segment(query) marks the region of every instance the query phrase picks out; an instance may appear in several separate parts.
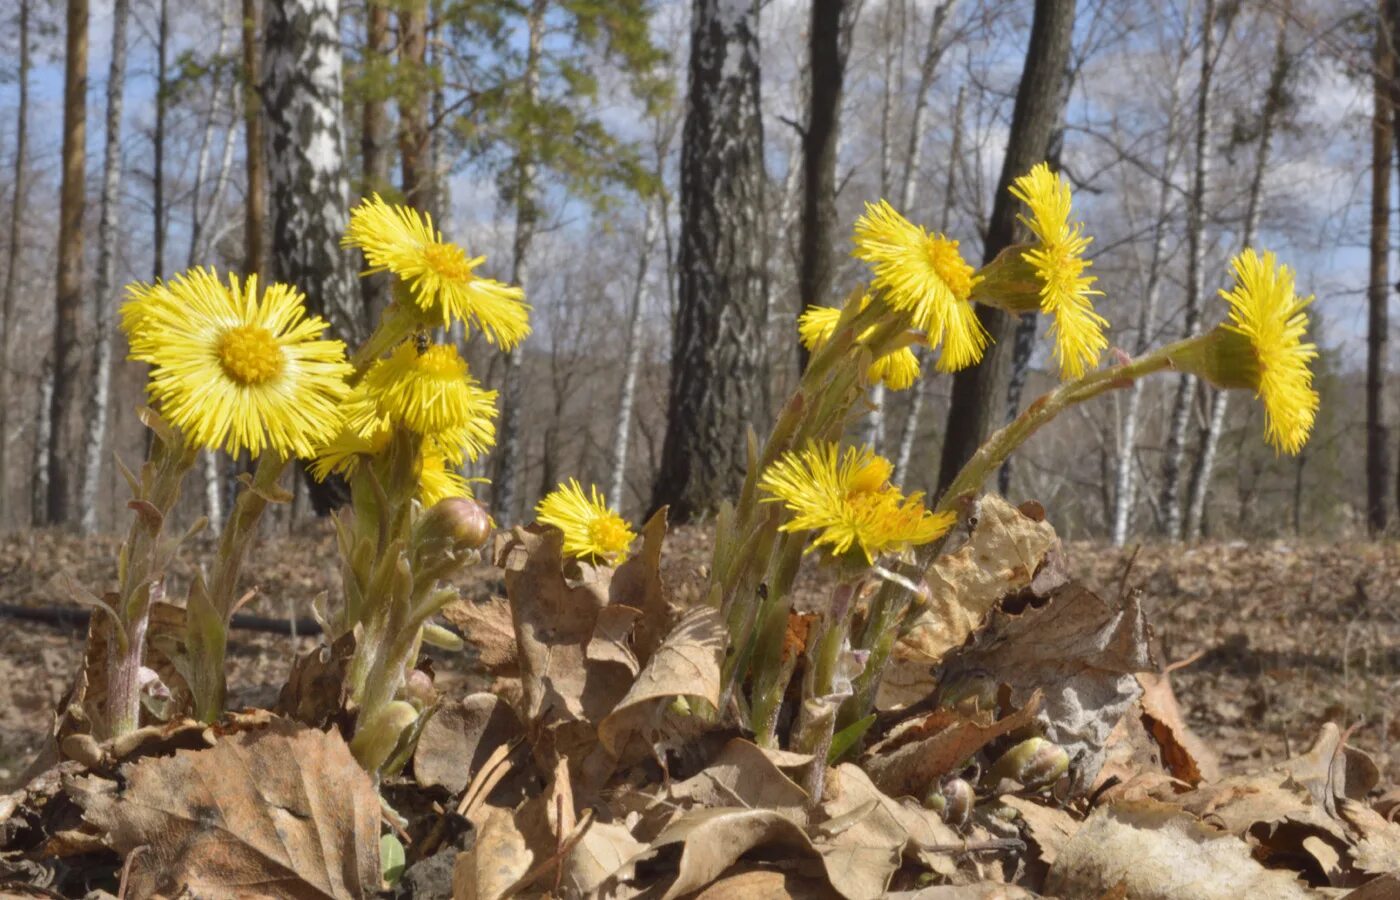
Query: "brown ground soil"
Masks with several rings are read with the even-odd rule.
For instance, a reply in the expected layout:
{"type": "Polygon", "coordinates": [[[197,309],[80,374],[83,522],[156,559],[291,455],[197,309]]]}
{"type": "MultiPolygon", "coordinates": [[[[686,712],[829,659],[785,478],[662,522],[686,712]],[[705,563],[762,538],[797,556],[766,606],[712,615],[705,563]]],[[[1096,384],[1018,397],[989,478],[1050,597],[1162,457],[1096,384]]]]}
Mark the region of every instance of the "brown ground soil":
{"type": "MultiPolygon", "coordinates": [[[[1140,589],[1164,664],[1187,663],[1172,675],[1189,724],[1220,753],[1226,771],[1249,769],[1281,759],[1307,745],[1326,720],[1355,727],[1352,742],[1375,755],[1386,784],[1400,775],[1400,622],[1400,544],[1250,543],[1144,546],[1136,553],[1081,543],[1067,547],[1069,572],[1105,596],[1140,589]]],[[[0,619],[0,787],[14,783],[44,741],[55,709],[70,684],[82,654],[83,632],[78,627],[0,619]]],[[[0,536],[0,603],[37,608],[72,607],[72,599],[54,580],[63,571],[92,589],[110,589],[117,543],[111,539],[82,540],[45,531],[0,536]]],[[[307,533],[264,540],[248,561],[247,580],[261,591],[249,609],[265,616],[309,616],[314,595],[337,590],[334,545],[328,530],[319,527],[307,533]]],[[[295,655],[315,645],[312,638],[238,632],[230,646],[232,704],[271,705],[295,655]]],[[[668,578],[693,585],[705,558],[705,534],[684,529],[668,540],[668,578]]],[[[184,550],[171,572],[170,595],[180,597],[198,559],[208,559],[209,545],[195,545],[184,550]]],[[[496,586],[495,570],[484,567],[461,584],[465,595],[483,597],[496,586]]],[[[434,653],[441,688],[462,679],[464,659],[434,653]]]]}

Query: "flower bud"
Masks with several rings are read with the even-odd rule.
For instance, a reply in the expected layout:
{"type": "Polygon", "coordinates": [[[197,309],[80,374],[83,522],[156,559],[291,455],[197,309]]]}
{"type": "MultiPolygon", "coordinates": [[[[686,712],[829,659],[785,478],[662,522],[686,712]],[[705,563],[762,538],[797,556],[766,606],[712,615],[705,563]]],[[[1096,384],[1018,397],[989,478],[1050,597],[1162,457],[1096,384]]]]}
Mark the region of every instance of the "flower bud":
{"type": "Polygon", "coordinates": [[[1222,325],[1198,338],[1185,343],[1171,354],[1172,366],[1180,371],[1191,373],[1219,389],[1259,390],[1261,372],[1258,355],[1249,338],[1235,330],[1222,325]]]}
{"type": "Polygon", "coordinates": [[[427,511],[420,525],[421,535],[428,540],[439,539],[448,540],[459,549],[476,549],[485,545],[491,533],[492,522],[485,510],[475,500],[459,497],[449,497],[438,502],[427,511]]]}
{"type": "Polygon", "coordinates": [[[1017,244],[1005,248],[998,256],[977,273],[978,279],[974,284],[970,296],[970,301],[1002,309],[1013,314],[1041,312],[1041,292],[1044,285],[1037,275],[1035,267],[1025,259],[1025,254],[1035,247],[1029,244],[1017,244]]]}
{"type": "Polygon", "coordinates": [[[965,779],[955,777],[947,780],[940,786],[932,787],[924,800],[924,806],[940,813],[944,821],[954,828],[961,828],[969,821],[976,797],[972,787],[965,779]]]}
{"type": "Polygon", "coordinates": [[[1067,772],[1070,758],[1064,749],[1043,737],[1034,737],[1017,744],[1000,757],[989,774],[989,782],[993,784],[1002,779],[1011,779],[1028,788],[1037,788],[1054,782],[1067,772]]]}
{"type": "Polygon", "coordinates": [[[403,692],[406,699],[419,708],[424,708],[432,705],[437,699],[437,694],[432,677],[422,670],[414,668],[409,674],[404,685],[403,692]]]}
{"type": "Polygon", "coordinates": [[[419,716],[419,712],[409,703],[402,701],[391,701],[377,712],[370,715],[367,721],[357,722],[356,733],[350,744],[350,749],[363,768],[372,773],[377,772],[394,752],[404,731],[411,727],[419,716]]]}

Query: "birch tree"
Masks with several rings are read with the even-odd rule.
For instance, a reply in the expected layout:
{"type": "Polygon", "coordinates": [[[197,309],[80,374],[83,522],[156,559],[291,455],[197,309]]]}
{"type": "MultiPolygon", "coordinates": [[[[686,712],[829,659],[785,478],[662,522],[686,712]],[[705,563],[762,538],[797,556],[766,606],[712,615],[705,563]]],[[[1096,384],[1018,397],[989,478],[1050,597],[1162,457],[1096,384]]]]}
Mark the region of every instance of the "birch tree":
{"type": "Polygon", "coordinates": [[[762,255],[764,171],[760,98],[759,1],[693,0],[688,95],[681,149],[679,284],[677,316],[674,325],[666,434],[651,506],[668,505],[675,520],[686,521],[713,511],[725,497],[735,495],[746,469],[746,434],[759,407],[764,369],[765,275],[762,255]]]}
{"type": "Polygon", "coordinates": [[[259,87],[261,72],[260,35],[261,13],[259,0],[242,0],[241,13],[242,91],[243,101],[245,181],[244,232],[244,275],[262,275],[265,269],[264,254],[264,237],[266,217],[266,176],[262,105],[259,87]]]}
{"type": "Polygon", "coordinates": [[[102,188],[98,229],[99,252],[94,295],[96,334],[92,393],[89,398],[83,458],[82,482],[79,495],[80,527],[83,534],[93,534],[98,529],[97,497],[103,465],[109,407],[112,358],[112,293],[115,288],[115,254],[118,235],[122,170],[121,147],[121,124],[126,71],[127,25],[130,9],[129,0],[114,0],[112,16],[112,41],[106,90],[106,106],[102,188]]]}

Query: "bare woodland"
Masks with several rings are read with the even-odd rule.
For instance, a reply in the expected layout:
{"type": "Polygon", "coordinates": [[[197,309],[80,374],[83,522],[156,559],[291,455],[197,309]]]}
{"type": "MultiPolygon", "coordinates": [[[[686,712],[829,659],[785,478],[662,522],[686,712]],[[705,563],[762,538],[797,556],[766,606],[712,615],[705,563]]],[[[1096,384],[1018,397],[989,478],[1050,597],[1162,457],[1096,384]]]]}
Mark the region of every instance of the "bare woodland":
{"type": "MultiPolygon", "coordinates": [[[[142,374],[113,326],[123,287],[204,264],[298,283],[346,339],[358,338],[386,298],[380,275],[361,279],[337,240],[352,202],[375,191],[428,209],[444,232],[490,260],[491,275],[523,285],[537,317],[535,337],[500,361],[465,342],[502,398],[500,446],[481,469],[497,521],[517,521],[562,477],[596,481],[632,515],[669,503],[674,518],[705,520],[742,479],[749,429],[763,435],[800,369],[794,318],[807,304],[835,304],[859,281],[847,234],[864,201],[886,197],[914,220],[961,240],[968,259],[991,259],[1020,229],[1004,185],[1043,158],[1068,176],[1083,207],[1114,345],[1129,353],[1197,330],[1235,252],[1251,244],[1275,250],[1298,265],[1323,349],[1317,434],[1302,455],[1284,458],[1253,440],[1261,411],[1182,375],[1117,391],[1049,428],[1002,470],[1002,491],[1054,507],[1062,534],[1108,541],[1382,533],[1393,523],[1398,492],[1389,324],[1397,83],[1393,2],[1296,0],[1058,0],[826,0],[770,2],[466,3],[449,0],[13,0],[0,15],[0,207],[3,223],[0,383],[0,527],[51,525],[103,532],[124,522],[125,490],[115,459],[139,460],[146,440],[129,410],[141,403],[142,374]]],[[[912,489],[942,486],[986,433],[1052,383],[1036,319],[987,310],[985,323],[997,342],[986,365],[877,396],[858,426],[912,489]]],[[[207,453],[186,512],[219,522],[244,461],[207,453]]],[[[336,503],[335,485],[304,487],[291,515],[305,518],[336,503]]]]}

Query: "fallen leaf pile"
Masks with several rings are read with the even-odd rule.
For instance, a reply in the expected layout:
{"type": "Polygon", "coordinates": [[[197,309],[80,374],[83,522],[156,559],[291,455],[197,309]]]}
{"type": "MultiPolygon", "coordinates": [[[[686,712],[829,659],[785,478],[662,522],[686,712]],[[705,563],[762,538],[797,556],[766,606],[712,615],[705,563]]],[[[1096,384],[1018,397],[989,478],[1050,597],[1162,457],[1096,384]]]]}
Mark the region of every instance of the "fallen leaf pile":
{"type": "MultiPolygon", "coordinates": [[[[475,576],[443,617],[468,644],[458,657],[428,656],[412,683],[432,708],[402,773],[377,784],[356,765],[344,738],[354,719],[341,686],[349,646],[278,645],[277,688],[264,703],[207,727],[181,717],[183,684],[158,647],[152,656],[173,713],[118,741],[100,745],[85,726],[104,709],[89,677],[102,660],[73,658],[65,701],[53,708],[47,753],[0,802],[0,894],[21,896],[434,898],[601,897],[1068,898],[1400,897],[1400,792],[1386,782],[1388,762],[1353,745],[1391,727],[1369,696],[1310,712],[1308,745],[1268,755],[1195,730],[1202,705],[1255,702],[1228,690],[1233,628],[1257,620],[1278,591],[1310,590],[1317,620],[1345,622],[1340,668],[1364,696],[1388,669],[1394,623],[1379,577],[1395,562],[1383,555],[1355,572],[1349,595],[1328,609],[1305,568],[1309,548],[1190,550],[1208,561],[1183,570],[1180,550],[1145,549],[1137,558],[1059,543],[1041,511],[984,496],[930,576],[934,597],[904,633],[877,698],[877,718],[860,745],[829,769],[819,797],[802,788],[811,756],[756,745],[723,710],[724,622],[695,589],[699,549],[677,555],[671,544],[703,545],[694,531],[669,536],[663,512],[643,527],[637,555],[616,569],[563,559],[558,531],[528,527],[497,536],[494,569],[475,576]],[[1194,616],[1217,629],[1163,626],[1194,616]]],[[[291,568],[270,582],[280,592],[334,589],[291,568]]],[[[20,572],[32,592],[47,583],[32,562],[20,572]]],[[[1303,662],[1324,670],[1325,646],[1303,662]]],[[[58,570],[82,565],[53,550],[58,570]]]]}

